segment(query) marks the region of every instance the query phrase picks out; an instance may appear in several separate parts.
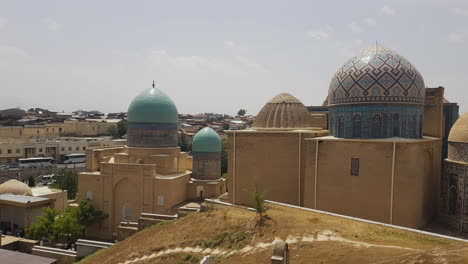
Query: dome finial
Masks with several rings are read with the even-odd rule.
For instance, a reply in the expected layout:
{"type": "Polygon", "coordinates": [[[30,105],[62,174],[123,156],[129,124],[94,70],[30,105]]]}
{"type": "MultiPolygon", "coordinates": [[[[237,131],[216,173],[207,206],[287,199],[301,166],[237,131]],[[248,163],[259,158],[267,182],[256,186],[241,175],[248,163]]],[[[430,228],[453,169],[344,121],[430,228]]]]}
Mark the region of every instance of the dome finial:
{"type": "Polygon", "coordinates": [[[152,87],[155,88],[155,81],[153,79],[153,82],[152,87]]]}

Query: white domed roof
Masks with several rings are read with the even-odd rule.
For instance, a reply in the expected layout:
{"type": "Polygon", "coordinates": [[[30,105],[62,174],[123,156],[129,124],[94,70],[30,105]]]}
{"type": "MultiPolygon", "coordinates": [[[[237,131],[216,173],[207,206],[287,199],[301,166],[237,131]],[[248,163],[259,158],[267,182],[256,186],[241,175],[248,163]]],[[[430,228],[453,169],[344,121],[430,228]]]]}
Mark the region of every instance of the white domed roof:
{"type": "Polygon", "coordinates": [[[6,194],[25,195],[32,196],[32,191],[30,187],[24,183],[21,182],[13,179],[7,181],[2,184],[0,184],[0,194],[6,194]]]}

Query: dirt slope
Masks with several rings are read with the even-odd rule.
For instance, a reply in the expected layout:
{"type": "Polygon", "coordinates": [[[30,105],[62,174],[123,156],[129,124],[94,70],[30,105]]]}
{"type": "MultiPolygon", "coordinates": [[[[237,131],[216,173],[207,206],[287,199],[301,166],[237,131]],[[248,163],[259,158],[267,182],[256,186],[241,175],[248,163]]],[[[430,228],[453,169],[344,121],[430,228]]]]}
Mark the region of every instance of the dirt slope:
{"type": "Polygon", "coordinates": [[[279,238],[286,240],[290,246],[290,263],[412,263],[468,263],[468,244],[464,243],[361,222],[277,205],[269,205],[268,220],[259,226],[254,212],[243,209],[219,205],[212,205],[212,210],[194,214],[160,225],[153,226],[142,231],[108,249],[87,258],[80,263],[84,264],[137,263],[163,263],[167,264],[196,263],[205,255],[211,254],[220,263],[269,263],[274,241],[279,238]]]}

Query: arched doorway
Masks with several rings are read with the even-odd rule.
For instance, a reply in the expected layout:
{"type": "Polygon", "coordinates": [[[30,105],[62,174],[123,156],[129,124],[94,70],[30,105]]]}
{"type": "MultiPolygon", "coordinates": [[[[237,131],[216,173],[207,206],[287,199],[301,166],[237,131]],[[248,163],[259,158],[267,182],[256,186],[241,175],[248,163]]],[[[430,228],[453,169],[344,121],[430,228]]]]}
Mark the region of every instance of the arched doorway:
{"type": "Polygon", "coordinates": [[[197,186],[197,197],[198,199],[203,200],[204,198],[204,187],[202,186],[197,186]]]}
{"type": "Polygon", "coordinates": [[[126,178],[118,182],[115,186],[113,190],[114,201],[113,214],[113,228],[114,232],[117,232],[117,228],[121,222],[135,222],[138,218],[141,212],[141,204],[139,192],[139,189],[135,183],[126,178]]]}

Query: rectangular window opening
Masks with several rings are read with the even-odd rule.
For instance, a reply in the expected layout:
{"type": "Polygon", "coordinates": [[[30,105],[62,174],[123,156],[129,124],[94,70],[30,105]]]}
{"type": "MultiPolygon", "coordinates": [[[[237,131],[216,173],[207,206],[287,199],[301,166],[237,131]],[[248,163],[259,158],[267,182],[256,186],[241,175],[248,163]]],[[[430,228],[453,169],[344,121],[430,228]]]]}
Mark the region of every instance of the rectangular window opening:
{"type": "Polygon", "coordinates": [[[361,159],[357,158],[351,158],[351,176],[359,176],[359,160],[361,159]]]}

